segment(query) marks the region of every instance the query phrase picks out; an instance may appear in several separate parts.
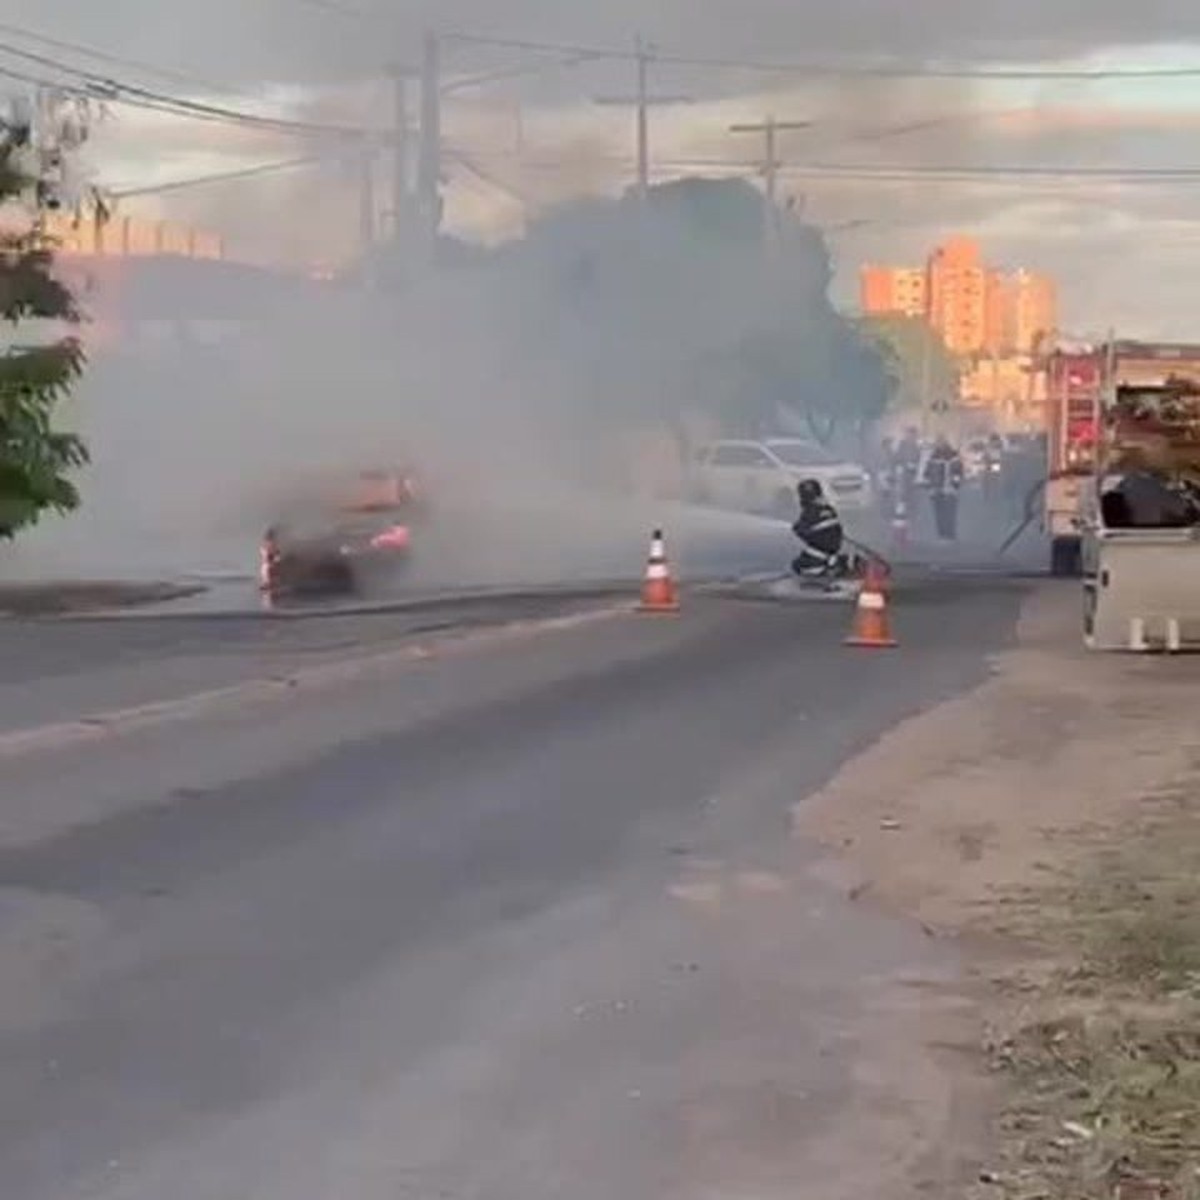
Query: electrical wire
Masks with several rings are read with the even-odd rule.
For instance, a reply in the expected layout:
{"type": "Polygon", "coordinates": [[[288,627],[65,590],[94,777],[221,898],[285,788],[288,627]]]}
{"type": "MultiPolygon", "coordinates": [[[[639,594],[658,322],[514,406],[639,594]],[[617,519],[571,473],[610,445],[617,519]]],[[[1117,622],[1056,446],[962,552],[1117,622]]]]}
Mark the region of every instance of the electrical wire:
{"type": "Polygon", "coordinates": [[[512,186],[478,165],[471,156],[461,151],[449,151],[449,157],[477,179],[492,189],[500,192],[518,203],[525,210],[537,207],[531,199],[512,186]]]}
{"type": "Polygon", "coordinates": [[[261,164],[250,167],[175,180],[160,184],[121,188],[104,188],[105,196],[114,200],[164,194],[203,186],[243,180],[305,167],[318,165],[327,160],[322,156],[307,156],[277,162],[261,164]]]}
{"type": "Polygon", "coordinates": [[[557,69],[565,68],[594,60],[590,55],[577,54],[509,68],[498,68],[494,71],[450,80],[440,88],[443,95],[505,80],[526,77],[557,69]]]}
{"type": "Polygon", "coordinates": [[[904,66],[897,64],[856,64],[809,60],[775,62],[745,58],[728,58],[648,51],[641,55],[638,50],[501,37],[463,32],[446,34],[446,39],[470,45],[491,46],[529,52],[574,55],[599,60],[632,62],[643,56],[656,63],[675,66],[840,78],[848,78],[1040,81],[1071,81],[1084,82],[1123,79],[1163,79],[1200,77],[1200,67],[1062,68],[953,67],[936,65],[904,66]]]}
{"type": "MultiPolygon", "coordinates": [[[[43,55],[4,43],[0,43],[0,52],[82,81],[87,85],[85,89],[75,88],[76,93],[89,98],[156,108],[182,116],[191,116],[280,132],[311,136],[363,137],[373,132],[362,127],[338,126],[273,117],[177,97],[117,81],[43,55]]],[[[60,84],[39,80],[38,86],[71,88],[60,84]]]]}
{"type": "Polygon", "coordinates": [[[232,90],[226,86],[216,84],[191,74],[159,67],[131,58],[77,43],[67,41],[4,22],[0,22],[0,34],[21,38],[55,49],[128,69],[190,87],[196,87],[208,92],[222,92],[232,90]]]}
{"type": "MultiPolygon", "coordinates": [[[[1047,166],[1036,164],[887,164],[816,162],[809,164],[783,164],[778,169],[780,174],[802,177],[889,182],[1016,182],[1030,181],[1135,184],[1200,183],[1200,167],[1144,168],[1107,167],[1082,164],[1047,166]]],[[[692,157],[655,160],[654,167],[660,171],[727,170],[747,173],[761,170],[760,164],[743,159],[692,157]]],[[[521,168],[546,171],[569,169],[574,165],[551,159],[526,158],[520,162],[521,168]]],[[[633,169],[633,158],[618,154],[592,155],[590,160],[622,169],[633,169]]],[[[504,158],[511,161],[512,156],[452,146],[455,153],[469,154],[475,160],[504,158]]]]}

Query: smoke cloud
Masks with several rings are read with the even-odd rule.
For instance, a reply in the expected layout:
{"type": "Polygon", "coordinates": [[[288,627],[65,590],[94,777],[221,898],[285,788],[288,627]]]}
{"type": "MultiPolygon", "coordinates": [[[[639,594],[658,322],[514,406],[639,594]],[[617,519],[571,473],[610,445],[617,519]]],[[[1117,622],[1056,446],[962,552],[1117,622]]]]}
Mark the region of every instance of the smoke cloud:
{"type": "MultiPolygon", "coordinates": [[[[85,509],[69,519],[49,521],[21,538],[15,559],[32,571],[54,566],[108,573],[246,570],[263,527],[314,496],[326,481],[369,467],[413,466],[426,485],[435,512],[421,566],[443,582],[519,581],[597,573],[635,496],[676,492],[680,454],[691,439],[718,432],[752,433],[755,421],[775,421],[781,406],[843,406],[847,417],[880,399],[882,382],[827,301],[828,265],[819,235],[794,224],[780,255],[764,256],[758,194],[746,184],[696,182],[656,189],[649,214],[630,199],[576,202],[534,225],[525,238],[488,253],[446,246],[453,259],[428,277],[372,290],[312,285],[241,290],[240,323],[178,343],[168,322],[158,330],[165,340],[99,351],[72,413],[91,440],[95,463],[83,481],[85,509]],[[788,349],[770,374],[748,360],[747,353],[762,344],[788,349]]],[[[163,275],[153,292],[123,300],[165,317],[196,303],[181,263],[177,281],[163,275]]],[[[384,279],[395,265],[381,258],[370,265],[384,279]]]]}

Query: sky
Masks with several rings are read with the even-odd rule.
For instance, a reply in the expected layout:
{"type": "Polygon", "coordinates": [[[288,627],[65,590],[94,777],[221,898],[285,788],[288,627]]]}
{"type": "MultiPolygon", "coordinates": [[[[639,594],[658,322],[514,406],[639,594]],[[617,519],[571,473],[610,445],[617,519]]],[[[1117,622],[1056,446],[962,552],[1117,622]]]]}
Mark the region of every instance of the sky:
{"type": "MultiPolygon", "coordinates": [[[[155,68],[157,75],[114,64],[104,68],[128,83],[316,120],[377,123],[388,115],[385,66],[416,60],[423,28],[602,47],[630,45],[637,30],[667,53],[727,59],[1025,70],[1198,68],[1193,77],[1102,79],[841,79],[661,65],[652,70],[653,88],[688,94],[690,104],[655,110],[653,150],[662,170],[753,171],[756,143],[727,133],[729,123],[774,113],[811,120],[811,128],[783,140],[784,186],[830,234],[839,302],[850,305],[862,261],[917,261],[946,232],[975,232],[997,263],[1049,271],[1061,279],[1064,324],[1085,333],[1116,327],[1140,334],[1200,338],[1190,327],[1194,281],[1200,273],[1199,181],[1165,183],[1021,177],[966,183],[921,176],[931,167],[1074,166],[1119,170],[1200,167],[1200,5],[1162,0],[1012,0],[1004,5],[954,0],[843,0],[835,5],[797,0],[427,0],[124,0],[0,0],[0,43],[37,48],[13,28],[90,47],[155,68]],[[821,164],[915,169],[918,178],[810,178],[800,171],[821,164]]],[[[629,90],[631,66],[617,62],[548,67],[530,78],[459,92],[446,106],[447,139],[467,152],[479,174],[452,168],[448,212],[455,231],[478,237],[506,237],[547,204],[582,193],[617,190],[628,182],[632,124],[626,112],[592,106],[592,96],[629,90]]],[[[358,167],[345,155],[311,169],[126,202],[131,211],[219,225],[252,257],[342,254],[353,236],[358,167]]],[[[311,148],[278,136],[116,109],[97,131],[90,164],[100,182],[133,186],[292,157],[311,148]]],[[[452,42],[447,53],[447,74],[487,73],[531,60],[514,49],[452,42]]],[[[77,66],[86,60],[41,46],[40,50],[77,66]]]]}

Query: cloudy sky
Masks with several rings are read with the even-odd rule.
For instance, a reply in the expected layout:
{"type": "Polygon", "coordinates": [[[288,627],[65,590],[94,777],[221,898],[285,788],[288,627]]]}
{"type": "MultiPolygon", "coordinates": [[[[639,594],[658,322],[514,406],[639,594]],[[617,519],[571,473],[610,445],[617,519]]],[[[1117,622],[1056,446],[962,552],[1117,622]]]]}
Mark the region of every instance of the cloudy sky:
{"type": "MultiPolygon", "coordinates": [[[[0,0],[0,42],[148,88],[315,120],[378,124],[388,113],[381,73],[389,62],[416,60],[422,28],[591,46],[628,46],[637,30],[671,55],[739,60],[982,70],[987,79],[815,77],[733,67],[657,66],[654,89],[688,95],[694,102],[654,114],[654,151],[662,171],[750,172],[758,146],[727,134],[727,124],[771,112],[813,122],[784,142],[785,185],[829,231],[837,262],[839,299],[849,300],[861,261],[918,261],[932,241],[949,231],[976,232],[995,261],[1053,271],[1062,279],[1064,324],[1085,332],[1113,325],[1139,333],[1200,337],[1192,316],[1195,280],[1200,274],[1200,181],[1129,178],[1128,171],[1200,169],[1200,5],[1179,0],[1011,0],[1002,6],[977,0],[658,0],[205,0],[0,0]],[[107,65],[26,37],[31,33],[114,55],[127,63],[107,65]],[[938,175],[946,169],[1017,167],[1026,172],[970,181],[938,175]],[[1086,173],[1057,179],[1028,173],[1030,168],[1086,173]],[[1065,78],[1067,72],[1117,71],[1112,77],[1065,78]],[[1050,78],[1011,77],[1040,69],[1061,74],[1050,78]]],[[[447,138],[472,166],[453,166],[449,213],[458,228],[487,237],[514,231],[529,212],[566,195],[618,188],[628,181],[631,131],[628,115],[589,103],[596,94],[628,91],[632,68],[618,61],[563,65],[513,49],[460,42],[449,47],[446,69],[452,78],[544,61],[543,71],[454,94],[446,109],[447,138]]],[[[128,210],[220,225],[246,254],[267,258],[339,254],[353,233],[357,174],[353,161],[335,156],[319,167],[128,201],[128,210]]],[[[105,183],[134,186],[295,157],[315,148],[283,136],[114,107],[93,147],[93,169],[105,183]]]]}

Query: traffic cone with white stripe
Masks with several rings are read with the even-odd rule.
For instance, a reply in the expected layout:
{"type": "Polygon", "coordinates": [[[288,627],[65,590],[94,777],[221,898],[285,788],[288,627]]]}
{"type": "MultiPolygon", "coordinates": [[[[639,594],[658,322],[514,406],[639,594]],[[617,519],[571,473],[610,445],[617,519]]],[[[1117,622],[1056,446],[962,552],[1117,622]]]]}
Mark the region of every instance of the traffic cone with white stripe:
{"type": "Polygon", "coordinates": [[[678,596],[667,559],[662,531],[655,530],[652,537],[638,611],[649,613],[677,613],[680,609],[678,596]]]}
{"type": "Polygon", "coordinates": [[[887,601],[885,575],[874,559],[868,561],[866,573],[858,595],[854,626],[851,636],[845,639],[844,645],[867,648],[892,648],[898,645],[891,635],[887,612],[887,601]]]}

